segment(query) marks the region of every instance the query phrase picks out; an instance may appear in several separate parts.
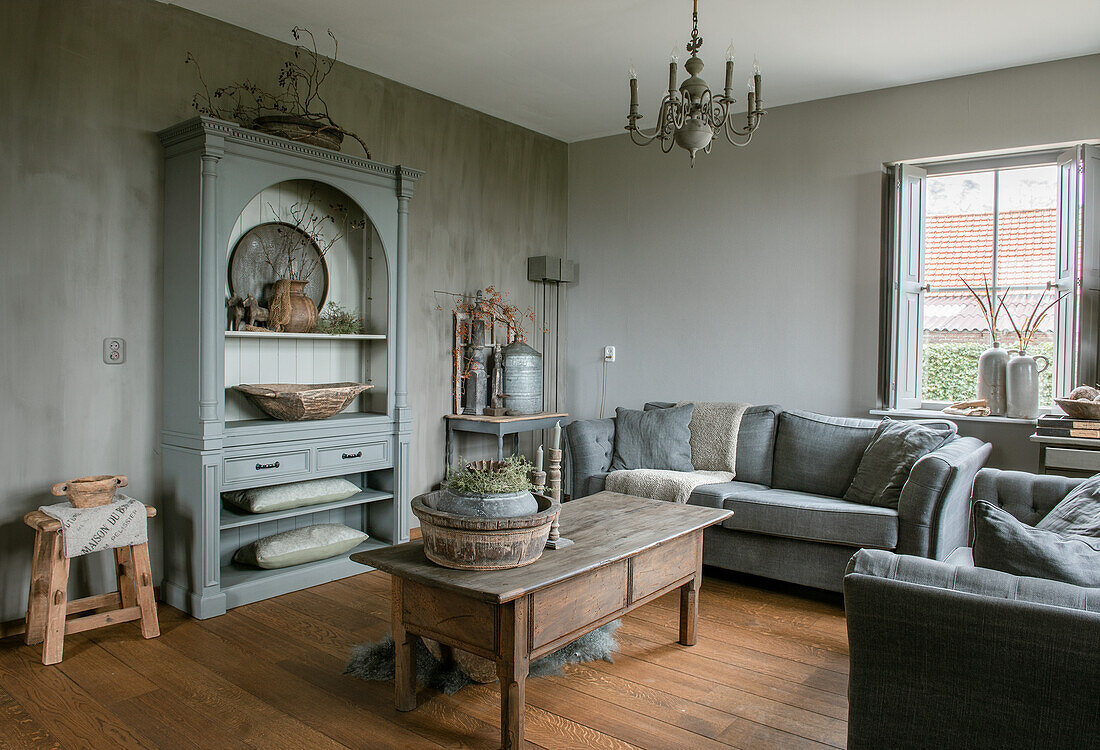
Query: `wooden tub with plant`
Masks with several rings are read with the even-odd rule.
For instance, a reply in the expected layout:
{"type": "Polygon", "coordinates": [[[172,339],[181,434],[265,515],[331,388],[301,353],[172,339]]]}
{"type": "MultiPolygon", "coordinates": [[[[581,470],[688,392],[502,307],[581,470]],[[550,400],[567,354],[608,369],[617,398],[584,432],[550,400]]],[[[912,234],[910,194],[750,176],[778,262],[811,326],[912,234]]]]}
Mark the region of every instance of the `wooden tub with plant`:
{"type": "Polygon", "coordinates": [[[425,553],[429,560],[444,567],[466,570],[496,570],[523,566],[535,562],[544,550],[550,530],[560,511],[560,503],[545,495],[533,493],[529,477],[532,466],[521,456],[504,460],[469,464],[448,480],[442,490],[418,496],[412,501],[412,512],[420,519],[425,553]]]}

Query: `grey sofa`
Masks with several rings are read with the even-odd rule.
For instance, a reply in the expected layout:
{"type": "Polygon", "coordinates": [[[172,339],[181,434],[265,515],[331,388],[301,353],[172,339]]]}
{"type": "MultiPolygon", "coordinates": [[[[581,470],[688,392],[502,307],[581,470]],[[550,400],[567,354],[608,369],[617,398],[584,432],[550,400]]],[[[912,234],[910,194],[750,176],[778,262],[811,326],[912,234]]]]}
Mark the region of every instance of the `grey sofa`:
{"type": "MultiPolygon", "coordinates": [[[[719,527],[708,528],[704,534],[703,560],[705,564],[840,592],[846,566],[856,549],[874,548],[940,559],[967,542],[970,490],[975,475],[987,458],[992,446],[972,438],[957,438],[918,460],[902,490],[899,510],[851,503],[841,499],[879,422],[871,420],[839,418],[767,405],[751,407],[743,416],[738,433],[736,456],[737,481],[701,486],[690,495],[690,504],[734,510],[734,515],[719,527]]],[[[601,491],[611,464],[615,419],[573,421],[566,429],[573,497],[581,497],[601,491]]],[[[645,408],[660,408],[669,404],[651,403],[645,408]]]]}
{"type": "MultiPolygon", "coordinates": [[[[844,584],[850,655],[848,748],[966,748],[970,750],[1016,748],[1100,748],[1096,719],[1100,698],[1100,590],[974,567],[969,548],[960,548],[944,562],[864,549],[852,559],[844,584]]],[[[982,469],[975,482],[974,499],[991,501],[1032,526],[1082,480],[982,469]]]]}

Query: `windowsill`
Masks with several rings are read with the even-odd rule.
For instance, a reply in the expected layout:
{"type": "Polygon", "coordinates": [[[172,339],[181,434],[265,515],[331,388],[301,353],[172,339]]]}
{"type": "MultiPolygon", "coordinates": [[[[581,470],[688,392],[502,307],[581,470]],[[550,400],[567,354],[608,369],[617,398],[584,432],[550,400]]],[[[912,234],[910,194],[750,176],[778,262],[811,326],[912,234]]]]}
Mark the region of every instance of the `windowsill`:
{"type": "Polygon", "coordinates": [[[892,416],[922,418],[938,418],[956,421],[1024,426],[1034,429],[1035,425],[1035,419],[1014,418],[1001,416],[967,416],[946,414],[939,410],[925,409],[871,409],[870,414],[877,416],[892,416]]]}

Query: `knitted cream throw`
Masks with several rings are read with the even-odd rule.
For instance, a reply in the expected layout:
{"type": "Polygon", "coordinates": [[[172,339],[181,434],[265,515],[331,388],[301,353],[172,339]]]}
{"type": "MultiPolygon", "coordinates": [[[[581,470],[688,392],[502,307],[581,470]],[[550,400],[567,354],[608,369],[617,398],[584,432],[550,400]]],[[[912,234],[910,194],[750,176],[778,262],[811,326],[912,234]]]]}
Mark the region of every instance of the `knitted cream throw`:
{"type": "Polygon", "coordinates": [[[734,474],[730,472],[696,471],[692,472],[646,469],[612,471],[606,478],[605,490],[670,502],[685,504],[693,490],[700,485],[732,481],[734,474]]]}
{"type": "Polygon", "coordinates": [[[700,485],[732,481],[736,475],[736,457],[737,437],[742,416],[751,404],[726,402],[696,402],[680,401],[676,406],[693,403],[694,407],[689,427],[693,473],[643,468],[610,472],[606,480],[605,489],[612,491],[671,502],[686,503],[693,490],[700,485]]]}

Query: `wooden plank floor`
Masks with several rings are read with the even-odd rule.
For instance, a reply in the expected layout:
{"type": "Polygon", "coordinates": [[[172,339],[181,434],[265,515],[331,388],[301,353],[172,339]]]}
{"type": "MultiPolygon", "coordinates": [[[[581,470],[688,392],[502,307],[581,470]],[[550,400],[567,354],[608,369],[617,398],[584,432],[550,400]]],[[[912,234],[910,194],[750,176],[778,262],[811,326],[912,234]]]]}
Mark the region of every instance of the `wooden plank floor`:
{"type": "MultiPolygon", "coordinates": [[[[353,644],[380,639],[389,632],[389,576],[371,572],[229,611],[225,617],[196,621],[165,605],[160,606],[162,637],[145,642],[131,623],[66,638],[64,662],[51,668],[40,665],[40,648],[23,646],[19,636],[0,641],[0,748],[491,748],[499,746],[497,685],[470,686],[449,697],[421,688],[417,710],[399,714],[393,707],[392,684],[363,682],[340,674],[353,644]]],[[[767,583],[707,576],[701,592],[698,644],[690,649],[677,644],[678,594],[672,594],[628,614],[618,634],[622,650],[611,665],[603,662],[569,667],[565,675],[528,680],[527,741],[535,748],[843,748],[846,730],[847,639],[840,597],[767,583]]]]}

